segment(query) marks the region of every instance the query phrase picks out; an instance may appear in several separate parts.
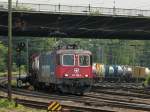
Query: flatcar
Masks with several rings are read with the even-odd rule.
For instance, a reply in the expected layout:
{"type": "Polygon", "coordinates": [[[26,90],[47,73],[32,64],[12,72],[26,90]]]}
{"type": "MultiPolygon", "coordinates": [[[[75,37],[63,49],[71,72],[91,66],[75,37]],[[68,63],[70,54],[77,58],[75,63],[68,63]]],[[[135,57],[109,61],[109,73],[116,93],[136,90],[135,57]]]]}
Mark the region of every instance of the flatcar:
{"type": "Polygon", "coordinates": [[[82,94],[90,90],[91,87],[93,82],[92,63],[92,54],[90,51],[86,50],[77,49],[73,47],[68,47],[67,45],[67,47],[59,49],[54,50],[51,52],[46,52],[36,55],[32,55],[32,60],[31,62],[32,66],[30,71],[30,75],[28,75],[27,80],[28,82],[36,88],[49,87],[49,89],[54,89],[59,91],[65,93],[82,94]]]}

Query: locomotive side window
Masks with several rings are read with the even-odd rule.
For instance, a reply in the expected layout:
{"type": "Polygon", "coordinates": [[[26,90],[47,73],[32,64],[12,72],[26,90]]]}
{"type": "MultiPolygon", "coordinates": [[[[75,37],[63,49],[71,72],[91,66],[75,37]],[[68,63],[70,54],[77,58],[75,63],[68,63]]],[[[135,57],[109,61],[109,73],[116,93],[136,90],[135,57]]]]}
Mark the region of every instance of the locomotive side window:
{"type": "Polygon", "coordinates": [[[66,54],[62,56],[62,64],[65,65],[70,65],[68,66],[72,65],[71,66],[75,65],[74,59],[74,55],[72,54],[66,54]]]}
{"type": "Polygon", "coordinates": [[[90,64],[90,56],[86,55],[79,55],[79,65],[82,66],[89,66],[90,64]]]}

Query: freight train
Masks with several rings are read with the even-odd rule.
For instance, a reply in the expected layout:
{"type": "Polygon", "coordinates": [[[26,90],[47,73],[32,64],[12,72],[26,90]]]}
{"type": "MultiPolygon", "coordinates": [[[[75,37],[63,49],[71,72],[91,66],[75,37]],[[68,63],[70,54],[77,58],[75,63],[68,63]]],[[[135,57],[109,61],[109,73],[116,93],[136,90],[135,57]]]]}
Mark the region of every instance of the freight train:
{"type": "Polygon", "coordinates": [[[119,65],[106,65],[98,63],[93,63],[92,69],[93,71],[94,76],[95,74],[95,80],[98,81],[116,82],[137,82],[137,81],[139,82],[144,81],[146,77],[150,74],[150,72],[149,68],[145,67],[137,66],[119,65]]]}
{"type": "Polygon", "coordinates": [[[31,66],[29,75],[25,78],[26,82],[28,82],[36,88],[41,89],[39,88],[48,87],[51,89],[57,90],[63,93],[83,94],[85,92],[89,91],[91,87],[93,82],[92,63],[92,54],[90,51],[86,50],[76,49],[78,48],[74,45],[66,45],[68,46],[62,48],[56,49],[51,52],[46,52],[39,54],[33,54],[30,63],[33,66],[31,66]]]}

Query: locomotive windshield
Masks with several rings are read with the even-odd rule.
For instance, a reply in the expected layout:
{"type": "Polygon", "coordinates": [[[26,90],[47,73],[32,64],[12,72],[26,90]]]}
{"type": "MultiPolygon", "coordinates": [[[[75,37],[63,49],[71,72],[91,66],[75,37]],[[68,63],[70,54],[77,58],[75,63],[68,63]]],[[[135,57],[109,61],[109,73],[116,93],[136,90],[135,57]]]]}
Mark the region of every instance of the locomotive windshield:
{"type": "Polygon", "coordinates": [[[63,62],[62,60],[63,64],[64,65],[70,65],[68,66],[73,65],[74,65],[74,55],[72,54],[67,54],[63,55],[63,62]]]}
{"type": "Polygon", "coordinates": [[[90,64],[90,56],[88,55],[80,55],[79,58],[79,65],[82,66],[89,66],[90,64]]]}

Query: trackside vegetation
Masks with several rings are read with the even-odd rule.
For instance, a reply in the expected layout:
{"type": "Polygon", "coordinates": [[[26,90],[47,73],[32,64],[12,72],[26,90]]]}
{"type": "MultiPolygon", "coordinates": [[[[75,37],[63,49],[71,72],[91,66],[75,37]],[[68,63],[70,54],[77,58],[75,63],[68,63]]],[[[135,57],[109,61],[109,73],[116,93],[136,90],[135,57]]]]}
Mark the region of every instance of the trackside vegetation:
{"type": "Polygon", "coordinates": [[[0,112],[47,112],[44,110],[40,110],[28,108],[21,105],[18,105],[18,107],[15,107],[15,102],[11,101],[13,102],[9,102],[7,99],[0,99],[0,112]]]}
{"type": "Polygon", "coordinates": [[[145,81],[144,84],[145,87],[150,87],[150,75],[148,76],[147,77],[145,81]]]}
{"type": "MultiPolygon", "coordinates": [[[[21,70],[22,70],[21,74],[24,71],[26,71],[27,65],[27,53],[29,56],[29,62],[30,60],[30,56],[34,53],[38,54],[42,52],[50,51],[55,48],[59,45],[73,44],[76,43],[79,47],[80,49],[84,49],[89,50],[92,52],[93,56],[93,62],[97,62],[106,64],[111,65],[111,64],[120,65],[132,65],[148,67],[150,68],[150,50],[149,52],[150,46],[150,41],[144,40],[129,40],[109,39],[85,39],[77,38],[79,39],[71,38],[51,38],[53,37],[47,38],[27,38],[19,37],[21,38],[16,38],[13,42],[13,67],[12,65],[13,72],[17,72],[18,74],[18,66],[20,62],[21,66],[21,70]],[[26,44],[28,39],[28,51],[26,45],[23,50],[21,52],[21,58],[19,62],[19,57],[19,56],[16,50],[18,43],[23,42],[26,44]]],[[[0,75],[4,73],[7,73],[7,53],[8,45],[7,41],[0,41],[0,75]]]]}

